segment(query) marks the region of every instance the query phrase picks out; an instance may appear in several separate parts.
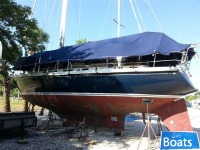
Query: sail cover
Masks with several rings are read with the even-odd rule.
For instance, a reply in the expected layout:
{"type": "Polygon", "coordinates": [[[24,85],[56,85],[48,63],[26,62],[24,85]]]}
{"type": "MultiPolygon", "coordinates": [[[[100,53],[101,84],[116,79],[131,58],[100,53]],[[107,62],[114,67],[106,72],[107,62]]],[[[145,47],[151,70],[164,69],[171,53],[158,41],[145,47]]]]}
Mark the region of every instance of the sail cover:
{"type": "MultiPolygon", "coordinates": [[[[107,39],[93,42],[88,42],[84,44],[80,44],[69,46],[63,47],[55,50],[40,52],[28,57],[21,67],[30,66],[34,65],[35,63],[42,64],[67,61],[69,60],[72,61],[82,60],[97,59],[114,58],[118,56],[126,57],[133,56],[144,56],[154,54],[154,53],[162,55],[170,55],[171,53],[180,52],[189,48],[191,44],[181,44],[172,39],[163,33],[155,32],[146,32],[142,33],[116,38],[107,39]]],[[[189,49],[189,58],[190,60],[195,53],[193,49],[189,49]]]]}

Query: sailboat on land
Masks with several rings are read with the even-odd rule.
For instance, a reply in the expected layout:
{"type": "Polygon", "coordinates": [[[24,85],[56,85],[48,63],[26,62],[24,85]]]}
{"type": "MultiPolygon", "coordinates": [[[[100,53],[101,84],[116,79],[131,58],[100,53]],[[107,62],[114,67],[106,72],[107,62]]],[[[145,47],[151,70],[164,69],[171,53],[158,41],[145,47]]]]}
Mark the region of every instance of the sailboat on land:
{"type": "Polygon", "coordinates": [[[184,96],[188,94],[196,91],[190,81],[187,73],[189,64],[195,53],[194,49],[196,45],[188,44],[181,44],[175,41],[163,33],[157,32],[144,32],[138,34],[85,43],[69,46],[64,46],[56,50],[40,52],[26,58],[24,62],[19,63],[19,65],[15,68],[24,72],[13,77],[21,92],[21,96],[27,101],[33,104],[41,106],[50,109],[59,116],[69,122],[74,121],[81,121],[84,117],[87,124],[92,125],[113,128],[120,130],[124,129],[125,116],[129,113],[136,112],[147,113],[146,104],[148,102],[148,112],[159,115],[170,131],[191,131],[192,129],[189,119],[185,103],[184,96]]]}

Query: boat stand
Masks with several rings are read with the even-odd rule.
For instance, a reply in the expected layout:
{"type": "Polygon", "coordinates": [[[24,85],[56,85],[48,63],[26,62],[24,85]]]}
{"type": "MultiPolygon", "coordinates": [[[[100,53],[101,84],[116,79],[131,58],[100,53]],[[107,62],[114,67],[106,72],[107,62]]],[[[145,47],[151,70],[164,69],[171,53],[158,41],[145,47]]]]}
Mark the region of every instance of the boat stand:
{"type": "Polygon", "coordinates": [[[51,110],[49,110],[48,117],[48,119],[43,122],[37,129],[45,129],[46,130],[55,129],[55,126],[53,122],[53,117],[52,119],[53,115],[51,110]]]}
{"type": "Polygon", "coordinates": [[[162,127],[161,123],[161,119],[158,115],[157,122],[157,124],[155,128],[155,131],[157,131],[156,134],[157,136],[161,136],[162,127]]]}
{"type": "Polygon", "coordinates": [[[139,143],[137,149],[138,150],[140,146],[142,139],[146,130],[147,127],[148,131],[148,149],[150,150],[151,146],[150,139],[150,129],[151,129],[156,139],[158,140],[158,139],[152,127],[151,122],[150,114],[148,110],[148,106],[151,102],[152,104],[152,100],[145,100],[147,99],[143,100],[143,104],[146,104],[147,110],[147,121],[144,128],[142,135],[141,135],[139,143]]]}
{"type": "Polygon", "coordinates": [[[28,112],[34,112],[35,105],[30,102],[28,104],[28,112]]]}
{"type": "Polygon", "coordinates": [[[70,133],[67,134],[68,139],[69,138],[73,138],[72,137],[80,128],[80,134],[78,138],[80,138],[84,137],[84,138],[88,137],[88,133],[86,124],[85,120],[85,116],[83,120],[83,121],[78,123],[77,127],[70,133]]]}

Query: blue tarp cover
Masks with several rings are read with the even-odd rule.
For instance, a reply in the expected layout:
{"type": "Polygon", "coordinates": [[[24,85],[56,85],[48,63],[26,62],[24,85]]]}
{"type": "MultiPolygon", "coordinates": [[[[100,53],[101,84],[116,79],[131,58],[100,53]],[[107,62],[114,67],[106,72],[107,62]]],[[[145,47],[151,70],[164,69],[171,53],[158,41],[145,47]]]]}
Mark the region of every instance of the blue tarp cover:
{"type": "Polygon", "coordinates": [[[164,55],[168,55],[175,52],[180,52],[186,49],[191,45],[189,44],[181,44],[175,41],[163,33],[155,32],[143,32],[145,33],[141,33],[117,38],[114,38],[103,40],[92,42],[88,42],[84,44],[80,44],[69,46],[63,47],[56,50],[46,51],[37,53],[31,56],[29,56],[23,64],[23,66],[27,66],[34,65],[36,62],[41,64],[50,63],[61,61],[76,60],[102,59],[107,58],[112,58],[118,56],[128,57],[131,56],[143,56],[150,55],[156,52],[159,54],[164,55]],[[40,62],[39,60],[40,57],[40,62]]]}
{"type": "Polygon", "coordinates": [[[126,115],[125,120],[125,122],[132,122],[139,119],[139,117],[137,116],[132,115],[128,114],[130,115],[126,115]]]}

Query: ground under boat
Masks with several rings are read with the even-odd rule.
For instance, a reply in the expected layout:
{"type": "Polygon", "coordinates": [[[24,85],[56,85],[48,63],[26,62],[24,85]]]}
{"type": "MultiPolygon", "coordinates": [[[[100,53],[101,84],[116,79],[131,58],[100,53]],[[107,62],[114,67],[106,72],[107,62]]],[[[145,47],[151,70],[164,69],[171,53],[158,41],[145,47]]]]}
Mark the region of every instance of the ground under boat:
{"type": "Polygon", "coordinates": [[[109,39],[82,44],[63,47],[56,50],[40,52],[28,57],[15,68],[22,71],[20,75],[15,75],[14,80],[21,92],[23,99],[33,104],[50,109],[59,116],[69,122],[74,121],[80,121],[85,118],[87,124],[92,125],[96,127],[100,126],[112,128],[120,130],[124,130],[125,116],[130,113],[135,112],[147,113],[147,100],[149,113],[153,113],[158,115],[169,130],[174,131],[191,131],[192,129],[186,107],[184,96],[188,94],[196,91],[189,79],[188,69],[190,61],[195,54],[194,45],[190,44],[182,44],[178,43],[163,33],[155,32],[144,32],[144,33],[109,39]]]}

